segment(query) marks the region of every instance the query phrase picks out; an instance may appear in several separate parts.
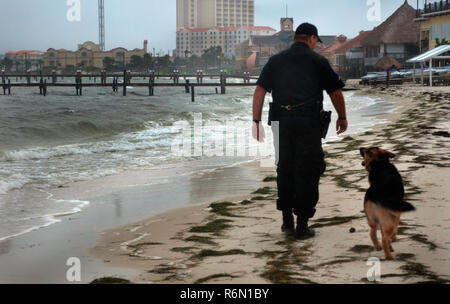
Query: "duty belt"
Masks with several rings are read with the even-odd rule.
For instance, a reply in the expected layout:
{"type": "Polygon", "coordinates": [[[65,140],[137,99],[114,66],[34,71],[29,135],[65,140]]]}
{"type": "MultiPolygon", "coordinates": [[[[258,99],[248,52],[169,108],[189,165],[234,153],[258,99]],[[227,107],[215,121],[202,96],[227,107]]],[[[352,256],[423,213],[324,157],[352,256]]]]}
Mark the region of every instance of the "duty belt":
{"type": "Polygon", "coordinates": [[[290,110],[295,109],[299,107],[304,105],[305,103],[304,101],[303,103],[295,105],[284,105],[278,104],[278,106],[288,111],[292,111],[290,110]]]}
{"type": "Polygon", "coordinates": [[[292,105],[283,105],[278,103],[274,103],[278,106],[283,109],[287,111],[290,111],[298,108],[305,105],[306,104],[314,102],[320,102],[321,98],[321,97],[316,95],[316,96],[313,97],[302,102],[298,104],[292,105]]]}

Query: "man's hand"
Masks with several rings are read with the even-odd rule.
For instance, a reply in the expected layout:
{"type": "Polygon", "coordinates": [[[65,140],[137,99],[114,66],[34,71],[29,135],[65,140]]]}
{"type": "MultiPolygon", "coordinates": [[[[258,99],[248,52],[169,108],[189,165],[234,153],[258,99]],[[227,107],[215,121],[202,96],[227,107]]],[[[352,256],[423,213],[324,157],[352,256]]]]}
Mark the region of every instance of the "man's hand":
{"type": "Polygon", "coordinates": [[[260,123],[253,122],[252,129],[252,135],[254,139],[261,143],[263,143],[265,138],[265,133],[264,128],[262,122],[258,122],[260,123]]]}
{"type": "Polygon", "coordinates": [[[343,133],[347,130],[348,126],[348,123],[346,119],[338,119],[336,123],[336,130],[338,135],[339,135],[343,133]]]}
{"type": "Polygon", "coordinates": [[[343,95],[342,90],[336,90],[330,94],[330,97],[339,117],[336,124],[336,130],[338,135],[343,133],[347,130],[348,126],[348,123],[346,119],[346,113],[344,96],[343,95]]]}

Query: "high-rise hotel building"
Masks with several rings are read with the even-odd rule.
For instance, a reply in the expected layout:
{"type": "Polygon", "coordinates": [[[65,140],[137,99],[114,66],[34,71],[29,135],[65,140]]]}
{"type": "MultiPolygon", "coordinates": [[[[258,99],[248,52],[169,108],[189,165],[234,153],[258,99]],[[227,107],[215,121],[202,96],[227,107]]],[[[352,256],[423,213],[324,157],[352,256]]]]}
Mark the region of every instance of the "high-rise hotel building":
{"type": "Polygon", "coordinates": [[[248,26],[254,26],[254,0],[177,0],[177,29],[190,27],[191,28],[229,27],[248,26]]]}
{"type": "Polygon", "coordinates": [[[274,28],[262,26],[254,26],[254,0],[177,0],[177,27],[175,56],[182,57],[194,55],[201,56],[205,50],[211,47],[220,46],[225,56],[232,57],[235,53],[235,46],[241,43],[252,35],[265,35],[269,36],[276,33],[274,28]]]}

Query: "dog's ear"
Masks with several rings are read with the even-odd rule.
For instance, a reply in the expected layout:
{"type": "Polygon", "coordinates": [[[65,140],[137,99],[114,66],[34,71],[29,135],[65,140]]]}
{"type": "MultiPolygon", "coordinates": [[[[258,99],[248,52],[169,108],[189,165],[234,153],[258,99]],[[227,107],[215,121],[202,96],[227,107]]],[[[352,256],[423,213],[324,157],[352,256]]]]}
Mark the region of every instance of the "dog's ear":
{"type": "Polygon", "coordinates": [[[386,150],[380,149],[379,150],[380,154],[381,154],[387,158],[394,158],[395,156],[396,155],[386,150]]]}
{"type": "Polygon", "coordinates": [[[360,151],[361,156],[365,157],[364,156],[364,154],[367,149],[362,147],[361,146],[360,151]]]}

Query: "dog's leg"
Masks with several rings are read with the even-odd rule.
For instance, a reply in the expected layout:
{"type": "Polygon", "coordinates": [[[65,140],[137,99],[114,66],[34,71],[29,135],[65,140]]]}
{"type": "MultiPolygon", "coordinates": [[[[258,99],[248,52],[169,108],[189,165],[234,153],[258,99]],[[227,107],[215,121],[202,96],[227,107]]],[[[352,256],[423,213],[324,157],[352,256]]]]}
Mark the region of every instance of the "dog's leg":
{"type": "MultiPolygon", "coordinates": [[[[393,236],[392,235],[392,240],[393,242],[397,241],[398,226],[400,221],[400,216],[398,216],[400,215],[396,216],[393,236]]],[[[392,251],[393,251],[392,247],[391,250],[392,251]]]]}
{"type": "Polygon", "coordinates": [[[392,260],[394,259],[391,253],[390,247],[391,249],[390,241],[392,236],[394,232],[394,228],[391,226],[390,226],[386,228],[384,226],[382,229],[382,243],[383,249],[385,253],[385,258],[388,260],[392,260]]]}
{"type": "Polygon", "coordinates": [[[377,224],[369,224],[370,228],[370,236],[372,241],[374,245],[374,249],[378,251],[380,251],[382,248],[378,240],[377,235],[377,224]]]}

